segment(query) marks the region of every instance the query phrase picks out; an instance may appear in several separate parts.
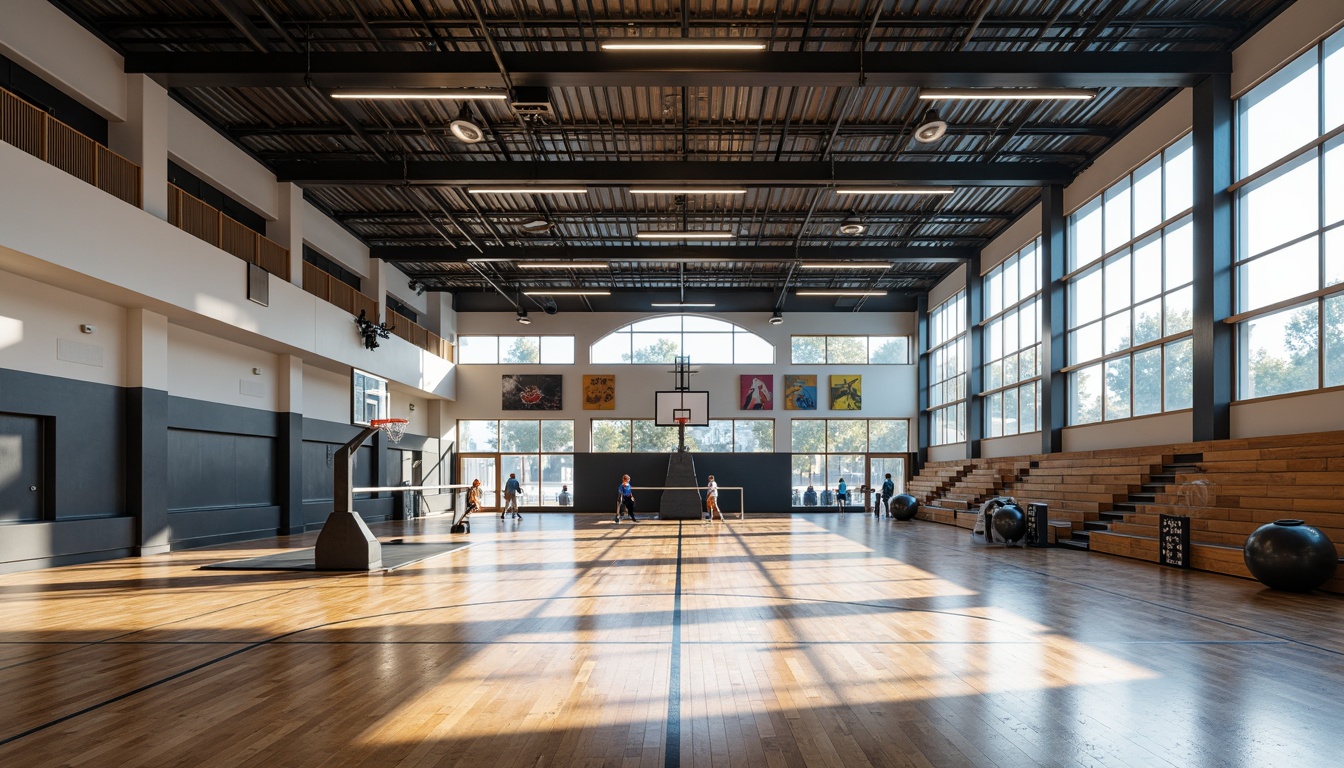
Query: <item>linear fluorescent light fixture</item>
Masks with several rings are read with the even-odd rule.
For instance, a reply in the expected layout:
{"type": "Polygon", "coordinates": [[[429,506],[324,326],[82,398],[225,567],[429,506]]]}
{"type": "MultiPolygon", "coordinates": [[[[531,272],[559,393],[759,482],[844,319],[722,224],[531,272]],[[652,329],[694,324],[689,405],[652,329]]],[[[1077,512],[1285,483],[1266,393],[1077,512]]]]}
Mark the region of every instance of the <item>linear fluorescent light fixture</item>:
{"type": "Polygon", "coordinates": [[[340,90],[331,92],[330,97],[334,99],[361,100],[506,100],[509,94],[501,91],[466,89],[399,89],[397,90],[340,90]]]}
{"type": "Polygon", "coordinates": [[[640,232],[636,235],[637,239],[648,240],[725,240],[735,238],[735,233],[730,231],[650,231],[648,232],[640,232]]]}
{"type": "Polygon", "coordinates": [[[517,264],[517,268],[528,269],[605,269],[610,265],[606,262],[576,262],[554,261],[522,261],[517,264]]]}
{"type": "Polygon", "coordinates": [[[851,297],[874,296],[885,296],[887,292],[883,290],[797,290],[794,295],[801,296],[832,296],[851,297]]]}
{"type": "Polygon", "coordinates": [[[467,190],[469,194],[478,195],[527,194],[587,194],[589,190],[585,187],[471,187],[467,190]]]}
{"type": "Polygon", "coordinates": [[[717,305],[713,303],[680,302],[654,302],[649,306],[663,308],[711,308],[717,305]]]}
{"type": "Polygon", "coordinates": [[[628,190],[630,194],[651,195],[659,194],[708,195],[721,194],[736,195],[745,194],[747,189],[738,187],[734,188],[725,187],[723,188],[632,188],[628,190]]]}
{"type": "Polygon", "coordinates": [[[530,296],[605,296],[610,295],[610,291],[604,289],[598,290],[552,289],[543,289],[539,290],[523,291],[523,295],[530,296]]]}
{"type": "Polygon", "coordinates": [[[889,186],[885,187],[838,187],[833,191],[838,195],[949,195],[956,191],[953,187],[919,186],[889,186]]]}
{"type": "Polygon", "coordinates": [[[768,46],[765,42],[741,39],[718,39],[710,38],[688,39],[647,39],[632,38],[607,40],[600,44],[601,50],[612,51],[763,51],[768,46]]]}
{"type": "Polygon", "coordinates": [[[833,270],[876,270],[885,271],[891,268],[891,264],[884,262],[824,262],[820,263],[803,263],[799,266],[804,269],[833,270]]]}
{"type": "Polygon", "coordinates": [[[918,98],[925,101],[948,100],[1072,100],[1083,101],[1095,98],[1097,94],[1095,90],[1081,89],[1019,88],[1004,89],[1000,88],[970,88],[968,89],[926,89],[920,91],[918,98]]]}

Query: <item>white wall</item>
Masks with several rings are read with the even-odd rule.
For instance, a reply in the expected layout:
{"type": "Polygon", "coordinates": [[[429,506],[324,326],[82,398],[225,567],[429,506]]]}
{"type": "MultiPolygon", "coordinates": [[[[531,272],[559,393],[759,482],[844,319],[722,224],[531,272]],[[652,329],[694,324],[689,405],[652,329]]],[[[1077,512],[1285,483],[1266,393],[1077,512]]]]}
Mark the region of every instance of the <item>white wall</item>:
{"type": "Polygon", "coordinates": [[[965,288],[967,284],[968,266],[962,265],[944,278],[929,291],[927,308],[931,311],[961,290],[965,288]]]}
{"type": "MultiPolygon", "coordinates": [[[[701,372],[692,378],[691,389],[710,391],[710,418],[774,418],[776,452],[790,451],[790,419],[825,418],[911,418],[910,445],[915,446],[916,376],[915,365],[834,366],[789,364],[791,335],[915,335],[914,313],[788,313],[784,325],[770,326],[764,313],[717,313],[712,316],[743,327],[769,340],[777,348],[775,365],[695,365],[695,350],[690,350],[692,365],[701,372]],[[817,374],[819,409],[814,411],[785,411],[777,400],[773,411],[740,411],[738,377],[742,374],[772,374],[776,397],[781,396],[784,373],[817,374]],[[825,392],[831,374],[863,375],[863,411],[830,411],[825,392]]],[[[577,452],[589,450],[591,419],[615,418],[652,419],[655,391],[675,388],[669,365],[591,365],[587,363],[589,346],[607,333],[650,315],[633,313],[562,313],[553,317],[535,313],[532,325],[518,326],[513,313],[465,313],[458,316],[460,335],[576,335],[576,350],[574,366],[522,365],[468,365],[457,368],[458,397],[448,411],[451,419],[532,417],[575,419],[577,452]],[[501,410],[501,376],[507,374],[564,374],[563,411],[521,412],[501,410]],[[607,411],[583,410],[580,396],[583,374],[614,374],[617,382],[615,409],[607,411]]]]}
{"type": "Polygon", "coordinates": [[[128,110],[123,58],[81,26],[45,0],[3,0],[0,4],[0,52],[107,119],[118,121],[125,119],[128,110]]]}
{"type": "Polygon", "coordinates": [[[394,336],[375,351],[364,350],[350,315],[288,283],[273,278],[270,282],[270,306],[262,307],[245,299],[246,263],[5,143],[0,146],[0,250],[0,268],[126,307],[146,307],[167,316],[171,322],[267,351],[320,357],[337,364],[359,367],[419,391],[452,398],[452,365],[394,336]]]}
{"type": "Polygon", "coordinates": [[[1039,431],[1025,434],[999,438],[988,438],[981,441],[981,457],[988,458],[1008,457],[1041,453],[1042,441],[1039,431]]]}
{"type": "Polygon", "coordinates": [[[1231,408],[1231,437],[1236,438],[1344,430],[1344,391],[1335,389],[1233,404],[1231,408]]]}
{"type": "Polygon", "coordinates": [[[279,202],[275,177],[252,158],[190,112],[179,102],[170,99],[168,103],[168,151],[170,158],[268,220],[275,219],[279,213],[279,202]]]}
{"type": "Polygon", "coordinates": [[[339,263],[354,273],[368,279],[371,273],[369,250],[364,244],[306,200],[303,204],[303,232],[305,242],[325,256],[339,263]]]}
{"type": "Polygon", "coordinates": [[[304,365],[303,376],[304,415],[309,418],[339,423],[347,423],[351,420],[352,406],[352,387],[350,375],[334,372],[311,365],[304,365]]]}
{"type": "Polygon", "coordinates": [[[1160,414],[1106,423],[1065,427],[1062,437],[1062,450],[1068,452],[1145,446],[1166,443],[1190,442],[1192,432],[1192,414],[1189,410],[1166,414],[1160,414]]]}
{"type": "Polygon", "coordinates": [[[168,328],[168,393],[173,396],[269,411],[279,410],[279,375],[288,375],[288,369],[282,371],[275,355],[179,326],[170,324],[168,328]],[[261,374],[255,374],[252,369],[259,369],[261,374]]]}
{"type": "Polygon", "coordinates": [[[127,314],[123,307],[29,279],[10,272],[0,271],[0,368],[116,386],[125,386],[125,329],[127,314]],[[94,326],[94,334],[83,334],[79,327],[85,323],[94,326]]]}

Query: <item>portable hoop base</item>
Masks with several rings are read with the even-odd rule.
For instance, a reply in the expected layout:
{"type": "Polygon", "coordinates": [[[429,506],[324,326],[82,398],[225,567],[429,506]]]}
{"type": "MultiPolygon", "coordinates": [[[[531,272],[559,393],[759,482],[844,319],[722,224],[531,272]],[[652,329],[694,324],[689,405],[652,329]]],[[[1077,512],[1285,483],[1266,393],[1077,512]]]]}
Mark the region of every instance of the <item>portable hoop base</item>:
{"type": "Polygon", "coordinates": [[[315,566],[318,570],[363,571],[382,569],[381,546],[368,527],[355,511],[353,496],[353,465],[355,453],[366,440],[378,431],[386,431],[391,440],[393,430],[404,431],[406,421],[401,419],[391,420],[375,420],[334,454],[334,509],[319,534],[315,552],[315,566]]]}

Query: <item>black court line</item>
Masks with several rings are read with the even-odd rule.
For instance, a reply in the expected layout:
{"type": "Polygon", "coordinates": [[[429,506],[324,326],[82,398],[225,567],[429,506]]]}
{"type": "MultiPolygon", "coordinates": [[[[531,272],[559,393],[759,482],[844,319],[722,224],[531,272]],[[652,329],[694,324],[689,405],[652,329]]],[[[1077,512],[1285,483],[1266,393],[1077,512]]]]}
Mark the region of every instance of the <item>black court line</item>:
{"type": "Polygon", "coordinates": [[[682,595],[682,522],[678,521],[677,563],[673,601],[668,703],[665,743],[665,768],[680,768],[681,709],[682,595]]]}

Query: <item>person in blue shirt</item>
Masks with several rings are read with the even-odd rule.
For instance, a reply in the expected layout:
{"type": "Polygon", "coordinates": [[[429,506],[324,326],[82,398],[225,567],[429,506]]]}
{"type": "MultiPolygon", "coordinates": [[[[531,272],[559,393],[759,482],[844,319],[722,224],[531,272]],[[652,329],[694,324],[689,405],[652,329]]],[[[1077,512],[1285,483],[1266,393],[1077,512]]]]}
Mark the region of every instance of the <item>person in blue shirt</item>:
{"type": "Polygon", "coordinates": [[[840,478],[837,489],[836,496],[836,501],[840,514],[845,514],[846,504],[848,497],[848,493],[846,484],[844,479],[840,478]]]}
{"type": "Polygon", "coordinates": [[[517,497],[521,492],[521,487],[515,473],[510,473],[509,479],[506,482],[504,489],[505,504],[501,516],[501,520],[505,519],[506,514],[511,511],[515,518],[521,519],[521,514],[519,513],[517,497]]]}
{"type": "Polygon", "coordinates": [[[572,496],[568,488],[565,484],[558,496],[558,504],[561,506],[570,506],[572,503],[572,496]]]}
{"type": "Polygon", "coordinates": [[[621,484],[618,489],[619,496],[618,505],[616,513],[615,522],[619,524],[621,517],[621,512],[625,511],[632,522],[637,522],[635,515],[635,501],[629,475],[623,475],[621,484]]]}
{"type": "Polygon", "coordinates": [[[804,506],[818,506],[818,495],[813,485],[809,485],[803,495],[803,502],[804,506]]]}
{"type": "Polygon", "coordinates": [[[890,515],[890,502],[895,490],[894,482],[890,473],[886,473],[884,482],[881,487],[880,506],[875,505],[874,513],[880,515],[883,507],[885,507],[887,514],[890,515]]]}

